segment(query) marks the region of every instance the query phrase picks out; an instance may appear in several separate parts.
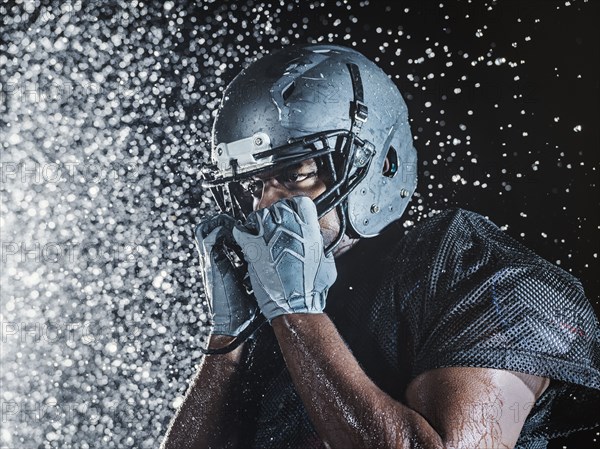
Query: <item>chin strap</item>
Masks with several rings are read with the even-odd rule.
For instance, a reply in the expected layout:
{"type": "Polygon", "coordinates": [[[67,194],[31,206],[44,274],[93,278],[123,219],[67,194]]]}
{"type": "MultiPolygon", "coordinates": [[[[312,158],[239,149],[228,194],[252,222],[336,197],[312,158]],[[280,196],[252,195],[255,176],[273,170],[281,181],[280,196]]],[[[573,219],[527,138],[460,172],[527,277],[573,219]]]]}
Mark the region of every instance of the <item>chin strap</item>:
{"type": "Polygon", "coordinates": [[[351,103],[351,109],[350,113],[352,122],[351,129],[357,137],[363,125],[366,121],[368,117],[368,108],[364,102],[364,96],[363,85],[359,69],[357,65],[353,63],[348,63],[347,67],[350,73],[351,80],[353,89],[354,99],[351,103]]]}

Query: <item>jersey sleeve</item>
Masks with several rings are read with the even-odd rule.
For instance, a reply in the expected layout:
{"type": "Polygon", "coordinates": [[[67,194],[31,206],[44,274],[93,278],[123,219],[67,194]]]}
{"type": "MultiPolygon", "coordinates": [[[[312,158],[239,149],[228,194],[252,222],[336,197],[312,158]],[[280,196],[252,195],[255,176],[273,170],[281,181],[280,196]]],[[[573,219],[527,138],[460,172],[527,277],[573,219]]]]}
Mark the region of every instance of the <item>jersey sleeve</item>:
{"type": "Polygon", "coordinates": [[[534,266],[515,265],[483,270],[455,285],[450,291],[439,292],[444,298],[436,298],[438,321],[431,323],[426,334],[421,337],[421,347],[417,354],[415,370],[422,372],[429,369],[445,366],[477,366],[507,369],[593,387],[600,389],[597,359],[598,347],[597,334],[598,323],[580,285],[564,281],[553,269],[534,266]]]}
{"type": "Polygon", "coordinates": [[[559,268],[539,257],[505,234],[489,221],[474,213],[459,210],[449,221],[436,245],[436,251],[430,254],[430,269],[426,290],[426,301],[420,301],[418,315],[420,334],[416,339],[414,374],[443,366],[483,366],[503,368],[590,386],[600,389],[600,371],[598,367],[598,321],[579,281],[559,268]]]}
{"type": "Polygon", "coordinates": [[[458,210],[446,221],[432,245],[435,249],[428,252],[430,259],[428,274],[420,301],[414,302],[412,314],[416,323],[411,334],[414,342],[412,377],[432,369],[455,366],[476,367],[510,370],[548,378],[552,381],[545,399],[551,396],[554,404],[546,409],[560,410],[552,416],[544,418],[544,422],[553,421],[552,426],[540,426],[547,438],[569,433],[577,428],[588,428],[598,425],[597,412],[584,419],[575,410],[596,410],[600,403],[600,350],[598,321],[579,281],[558,267],[544,260],[505,234],[488,220],[474,213],[458,210]]]}

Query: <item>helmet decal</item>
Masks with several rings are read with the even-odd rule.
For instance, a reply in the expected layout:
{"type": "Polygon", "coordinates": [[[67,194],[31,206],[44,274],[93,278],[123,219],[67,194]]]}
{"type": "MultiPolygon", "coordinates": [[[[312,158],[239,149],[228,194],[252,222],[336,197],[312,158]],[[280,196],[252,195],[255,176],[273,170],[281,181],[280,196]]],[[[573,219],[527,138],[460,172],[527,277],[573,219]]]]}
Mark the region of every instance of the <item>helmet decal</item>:
{"type": "MultiPolygon", "coordinates": [[[[306,118],[297,115],[302,114],[301,103],[307,101],[311,101],[311,98],[295,97],[293,102],[290,98],[296,86],[305,73],[327,59],[326,55],[315,53],[305,60],[298,58],[291,61],[289,65],[285,70],[281,78],[274,83],[270,90],[272,100],[278,112],[280,122],[282,127],[296,129],[300,131],[309,131],[306,126],[306,118]]],[[[314,121],[318,121],[318,117],[314,117],[314,121]]],[[[322,77],[321,81],[326,81],[322,77]]]]}

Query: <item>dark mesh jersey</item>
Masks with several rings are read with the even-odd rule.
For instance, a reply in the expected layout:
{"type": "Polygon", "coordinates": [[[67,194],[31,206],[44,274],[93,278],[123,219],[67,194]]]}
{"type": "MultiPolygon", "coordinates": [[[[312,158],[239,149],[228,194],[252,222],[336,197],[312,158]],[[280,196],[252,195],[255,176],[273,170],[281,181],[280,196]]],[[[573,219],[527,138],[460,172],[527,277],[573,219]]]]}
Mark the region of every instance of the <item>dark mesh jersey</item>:
{"type": "MultiPolygon", "coordinates": [[[[477,214],[462,210],[448,210],[418,224],[408,232],[395,222],[378,237],[361,241],[351,250],[336,260],[339,276],[328,296],[326,311],[368,376],[383,390],[398,401],[402,401],[406,387],[416,376],[431,369],[454,366],[483,367],[512,370],[553,379],[550,386],[534,406],[524,425],[517,447],[531,449],[545,448],[549,438],[598,425],[600,378],[600,351],[598,322],[578,280],[535,254],[502,232],[491,222],[477,214]]],[[[319,448],[323,447],[294,388],[270,325],[264,325],[248,346],[244,366],[244,447],[269,448],[319,448]]]]}

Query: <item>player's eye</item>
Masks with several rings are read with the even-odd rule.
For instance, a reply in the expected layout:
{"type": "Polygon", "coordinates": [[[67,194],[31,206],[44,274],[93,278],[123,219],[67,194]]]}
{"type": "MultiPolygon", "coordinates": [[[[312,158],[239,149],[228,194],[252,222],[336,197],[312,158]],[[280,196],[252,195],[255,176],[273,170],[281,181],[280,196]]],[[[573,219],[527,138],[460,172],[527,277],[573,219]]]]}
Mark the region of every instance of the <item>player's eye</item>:
{"type": "Polygon", "coordinates": [[[276,180],[287,188],[291,190],[298,187],[297,184],[317,176],[317,171],[310,172],[306,173],[300,173],[292,171],[287,171],[275,177],[276,180]]]}

